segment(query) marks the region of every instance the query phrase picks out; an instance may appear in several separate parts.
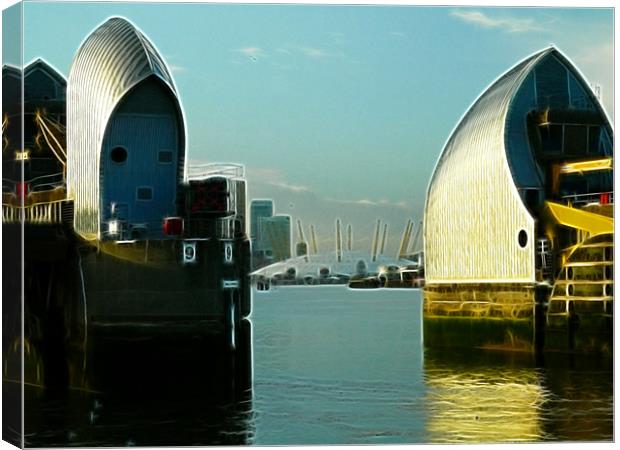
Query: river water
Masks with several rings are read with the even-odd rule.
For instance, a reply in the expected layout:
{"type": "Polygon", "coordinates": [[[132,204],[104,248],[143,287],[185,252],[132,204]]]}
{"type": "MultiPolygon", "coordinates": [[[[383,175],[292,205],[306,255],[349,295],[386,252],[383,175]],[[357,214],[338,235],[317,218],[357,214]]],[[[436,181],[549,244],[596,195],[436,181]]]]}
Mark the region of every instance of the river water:
{"type": "MultiPolygon", "coordinates": [[[[195,338],[158,340],[92,338],[87,351],[77,356],[68,349],[61,376],[40,375],[46,358],[27,357],[26,371],[31,383],[25,387],[26,439],[27,446],[224,445],[244,444],[265,445],[431,443],[473,442],[480,443],[558,441],[611,441],[613,437],[613,381],[611,362],[548,354],[542,361],[525,354],[498,352],[441,352],[423,348],[421,292],[412,289],[350,290],[342,286],[280,287],[268,292],[255,292],[251,323],[244,323],[235,353],[223,352],[219,340],[195,338]],[[41,383],[60,387],[43,389],[41,383]],[[65,379],[70,388],[62,388],[65,379]]],[[[4,395],[10,394],[18,386],[4,382],[4,395]]]]}

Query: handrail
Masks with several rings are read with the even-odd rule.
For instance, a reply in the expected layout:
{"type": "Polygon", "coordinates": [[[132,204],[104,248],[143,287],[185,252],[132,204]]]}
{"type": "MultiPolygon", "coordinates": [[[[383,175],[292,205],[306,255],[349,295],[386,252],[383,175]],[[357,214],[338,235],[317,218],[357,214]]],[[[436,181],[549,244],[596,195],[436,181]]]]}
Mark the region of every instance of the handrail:
{"type": "MultiPolygon", "coordinates": [[[[64,175],[62,172],[57,173],[39,176],[28,180],[23,181],[29,185],[31,191],[35,190],[40,187],[49,186],[53,189],[65,184],[64,175]]],[[[17,184],[22,182],[4,178],[2,178],[3,186],[7,186],[13,189],[11,191],[15,193],[17,184]]]]}
{"type": "Polygon", "coordinates": [[[573,198],[591,196],[599,196],[603,194],[608,194],[613,195],[614,191],[604,191],[600,192],[587,193],[579,194],[571,194],[563,196],[561,197],[564,198],[573,198]]]}
{"type": "Polygon", "coordinates": [[[584,203],[597,198],[600,198],[601,195],[608,194],[609,196],[609,202],[613,204],[614,191],[604,191],[602,192],[589,193],[579,194],[571,194],[560,196],[564,200],[573,200],[572,202],[573,204],[578,203],[584,203]]]}
{"type": "MultiPolygon", "coordinates": [[[[60,180],[63,180],[64,176],[64,172],[59,172],[45,175],[41,175],[37,177],[29,179],[25,179],[22,181],[31,184],[36,181],[48,178],[60,178],[60,180]]],[[[15,180],[7,178],[2,178],[2,181],[10,183],[15,184],[22,182],[21,180],[15,180]]]]}
{"type": "Polygon", "coordinates": [[[4,203],[2,205],[2,219],[3,223],[11,223],[24,220],[24,222],[38,224],[57,224],[62,222],[63,218],[63,204],[71,200],[69,199],[62,199],[46,202],[42,202],[22,207],[4,203]]]}
{"type": "Polygon", "coordinates": [[[62,172],[56,172],[58,173],[43,175],[39,176],[31,179],[26,182],[33,184],[32,183],[36,180],[38,180],[46,178],[58,177],[62,180],[64,177],[64,173],[62,172]]]}
{"type": "Polygon", "coordinates": [[[15,208],[27,208],[41,205],[52,204],[67,202],[73,200],[70,198],[65,198],[61,199],[42,202],[33,203],[28,205],[23,206],[15,205],[8,203],[2,203],[3,206],[7,206],[15,208]]]}
{"type": "Polygon", "coordinates": [[[240,164],[224,163],[210,163],[208,164],[188,166],[187,173],[187,179],[196,179],[205,178],[211,176],[244,177],[244,166],[240,164]]]}

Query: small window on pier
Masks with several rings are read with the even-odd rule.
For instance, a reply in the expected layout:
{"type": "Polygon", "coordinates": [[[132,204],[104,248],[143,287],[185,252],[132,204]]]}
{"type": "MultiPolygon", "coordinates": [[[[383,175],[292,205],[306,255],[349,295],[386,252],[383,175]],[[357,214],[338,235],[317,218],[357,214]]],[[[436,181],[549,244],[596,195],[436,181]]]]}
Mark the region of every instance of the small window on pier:
{"type": "Polygon", "coordinates": [[[162,150],[158,152],[158,163],[163,164],[171,164],[173,161],[173,152],[170,150],[162,150]]]}
{"type": "Polygon", "coordinates": [[[153,191],[152,187],[138,187],[136,192],[136,196],[137,200],[152,200],[153,196],[153,191]]]}

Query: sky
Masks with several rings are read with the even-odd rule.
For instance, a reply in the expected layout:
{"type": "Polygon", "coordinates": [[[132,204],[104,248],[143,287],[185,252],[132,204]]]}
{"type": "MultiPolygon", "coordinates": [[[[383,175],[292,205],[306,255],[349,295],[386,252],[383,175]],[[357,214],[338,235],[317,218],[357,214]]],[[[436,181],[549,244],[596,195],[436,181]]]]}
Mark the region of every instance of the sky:
{"type": "MultiPolygon", "coordinates": [[[[189,4],[25,2],[24,10],[24,61],[43,57],[67,77],[76,50],[92,29],[112,15],[130,19],[155,44],[171,69],[185,114],[189,163],[232,162],[245,164],[250,198],[274,198],[277,212],[301,219],[305,225],[316,224],[321,249],[333,249],[335,218],[353,224],[356,247],[369,249],[376,218],[390,224],[388,249],[395,253],[407,219],[421,220],[428,182],[446,139],[468,107],[491,82],[523,58],[553,43],[576,64],[589,81],[602,85],[604,105],[613,119],[613,10],[609,8],[501,8],[457,7],[189,4]]],[[[5,54],[5,62],[15,55],[5,54]]]]}

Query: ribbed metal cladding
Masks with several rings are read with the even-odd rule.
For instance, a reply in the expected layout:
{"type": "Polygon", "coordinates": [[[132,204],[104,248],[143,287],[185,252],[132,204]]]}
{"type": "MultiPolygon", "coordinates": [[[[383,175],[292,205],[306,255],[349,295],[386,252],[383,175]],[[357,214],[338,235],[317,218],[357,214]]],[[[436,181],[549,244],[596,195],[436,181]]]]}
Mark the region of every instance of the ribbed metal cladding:
{"type": "MultiPolygon", "coordinates": [[[[133,88],[151,76],[159,77],[169,88],[176,102],[180,124],[183,119],[173,80],[165,63],[154,47],[138,29],[125,19],[111,18],[95,29],[81,45],[72,64],[68,79],[67,96],[67,149],[68,153],[67,176],[68,195],[74,200],[75,212],[75,230],[85,238],[92,239],[100,236],[100,166],[102,143],[110,117],[125,95],[133,88]]],[[[179,152],[179,180],[184,175],[185,136],[181,136],[179,152]]]]}
{"type": "Polygon", "coordinates": [[[444,283],[535,282],[535,221],[521,200],[508,163],[505,145],[506,117],[513,97],[531,70],[551,49],[546,49],[525,60],[506,73],[483,93],[463,117],[446,144],[430,182],[426,201],[424,222],[426,283],[430,285],[444,283]],[[522,229],[528,234],[527,245],[523,248],[519,245],[518,236],[522,229]]]}

